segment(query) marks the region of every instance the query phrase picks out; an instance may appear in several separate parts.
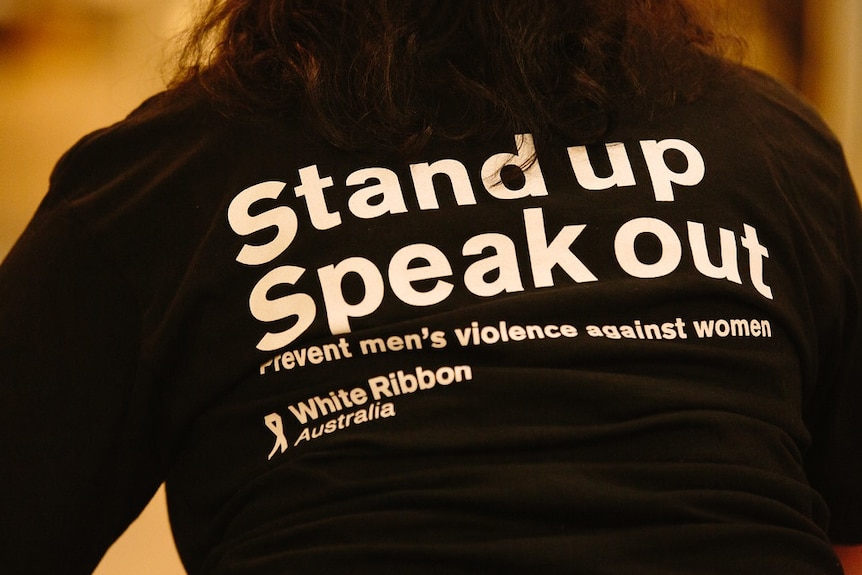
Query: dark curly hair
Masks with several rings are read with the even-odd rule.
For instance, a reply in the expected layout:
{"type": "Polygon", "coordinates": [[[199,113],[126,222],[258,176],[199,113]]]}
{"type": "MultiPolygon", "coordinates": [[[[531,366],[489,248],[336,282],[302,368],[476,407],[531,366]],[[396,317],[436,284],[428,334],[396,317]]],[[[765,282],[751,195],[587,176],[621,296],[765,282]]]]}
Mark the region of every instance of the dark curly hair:
{"type": "Polygon", "coordinates": [[[433,136],[460,140],[502,129],[527,130],[539,136],[560,133],[590,141],[605,132],[622,106],[662,107],[696,98],[722,63],[720,42],[702,12],[704,0],[695,5],[685,0],[212,0],[188,36],[173,87],[201,86],[226,110],[301,110],[330,142],[344,149],[393,148],[405,153],[418,150],[433,136]]]}

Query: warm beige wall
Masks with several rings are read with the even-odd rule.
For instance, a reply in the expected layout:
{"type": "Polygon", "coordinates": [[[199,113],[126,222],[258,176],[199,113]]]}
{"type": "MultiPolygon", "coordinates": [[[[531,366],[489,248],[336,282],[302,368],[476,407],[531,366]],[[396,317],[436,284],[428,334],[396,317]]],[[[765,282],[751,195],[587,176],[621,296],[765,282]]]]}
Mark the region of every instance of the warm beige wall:
{"type": "Polygon", "coordinates": [[[0,93],[0,260],[4,257],[45,193],[49,172],[59,156],[79,138],[90,131],[120,119],[148,94],[162,86],[163,55],[171,29],[177,27],[185,0],[0,0],[0,93]]]}
{"type": "Polygon", "coordinates": [[[120,539],[115,543],[103,559],[94,575],[184,575],[185,571],[176,552],[169,526],[164,488],[163,486],[142,514],[120,539]]]}
{"type": "Polygon", "coordinates": [[[801,52],[803,5],[803,0],[718,0],[728,11],[728,25],[732,34],[741,36],[745,43],[745,61],[750,65],[765,70],[790,85],[795,86],[799,85],[801,52]]]}
{"type": "Polygon", "coordinates": [[[804,73],[802,79],[803,90],[811,97],[844,144],[845,150],[858,191],[862,192],[862,0],[819,0],[809,2],[806,8],[806,49],[804,53],[804,73]]]}

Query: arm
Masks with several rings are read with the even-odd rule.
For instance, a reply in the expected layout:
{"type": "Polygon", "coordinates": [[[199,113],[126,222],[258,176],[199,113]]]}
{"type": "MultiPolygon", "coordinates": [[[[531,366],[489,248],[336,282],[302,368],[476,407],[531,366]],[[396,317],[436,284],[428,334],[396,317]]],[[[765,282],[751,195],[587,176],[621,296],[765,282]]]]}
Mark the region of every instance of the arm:
{"type": "MultiPolygon", "coordinates": [[[[827,493],[839,494],[839,500],[830,503],[831,513],[830,528],[839,532],[831,534],[838,540],[852,544],[833,544],[836,555],[840,560],[846,575],[862,575],[862,530],[860,526],[860,478],[862,474],[862,460],[859,455],[862,444],[862,432],[859,425],[859,409],[862,404],[862,386],[859,381],[862,370],[862,296],[862,255],[858,247],[862,244],[862,211],[848,174],[846,178],[850,192],[841,211],[847,223],[845,229],[848,269],[855,273],[848,284],[855,287],[855,303],[845,318],[854,328],[845,345],[846,350],[844,380],[851,383],[843,387],[843,394],[834,400],[833,410],[828,413],[830,429],[838,430],[831,443],[843,446],[835,452],[826,468],[835,476],[827,483],[831,488],[827,493]]],[[[847,301],[854,301],[852,296],[847,301]]]]}
{"type": "Polygon", "coordinates": [[[83,231],[59,209],[39,214],[0,268],[0,448],[4,460],[0,481],[0,507],[3,511],[4,536],[0,539],[0,552],[6,572],[43,574],[56,573],[80,574],[92,572],[105,550],[135,517],[158,487],[160,478],[155,449],[146,431],[146,409],[137,380],[138,314],[123,282],[114,274],[83,231]]]}

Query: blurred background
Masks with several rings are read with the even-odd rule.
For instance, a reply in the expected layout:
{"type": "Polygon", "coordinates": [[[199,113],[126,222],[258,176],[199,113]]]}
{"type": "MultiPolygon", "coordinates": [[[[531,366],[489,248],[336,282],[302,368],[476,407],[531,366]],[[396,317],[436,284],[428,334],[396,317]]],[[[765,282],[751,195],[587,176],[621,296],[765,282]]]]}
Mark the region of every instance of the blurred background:
{"type": "MultiPolygon", "coordinates": [[[[197,3],[193,0],[0,0],[0,259],[4,258],[47,190],[47,178],[58,157],[86,133],[121,119],[147,96],[162,88],[170,67],[174,39],[183,28],[197,3]]],[[[721,0],[729,6],[730,24],[748,43],[747,62],[765,70],[801,91],[819,110],[842,141],[858,189],[862,184],[862,0],[721,0]]],[[[149,507],[105,556],[95,575],[183,575],[169,531],[163,491],[159,492],[149,507]]]]}

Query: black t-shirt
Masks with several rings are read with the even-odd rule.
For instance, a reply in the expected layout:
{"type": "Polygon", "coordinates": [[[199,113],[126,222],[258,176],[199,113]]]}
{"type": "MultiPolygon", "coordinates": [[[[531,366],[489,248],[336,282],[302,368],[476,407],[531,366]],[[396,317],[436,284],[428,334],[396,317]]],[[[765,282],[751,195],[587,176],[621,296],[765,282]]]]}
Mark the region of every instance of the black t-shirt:
{"type": "Polygon", "coordinates": [[[2,557],[15,573],[86,573],[165,480],[175,540],[190,574],[359,573],[841,573],[829,542],[862,543],[860,376],[862,273],[860,209],[839,146],[814,113],[786,90],[754,72],[738,71],[697,102],[653,115],[627,111],[600,145],[556,140],[537,145],[530,133],[512,134],[464,143],[432,142],[415,161],[334,150],[300,119],[281,114],[229,120],[196,96],[159,95],[119,124],[86,137],[59,162],[46,200],[0,270],[0,439],[4,456],[2,557]]]}

